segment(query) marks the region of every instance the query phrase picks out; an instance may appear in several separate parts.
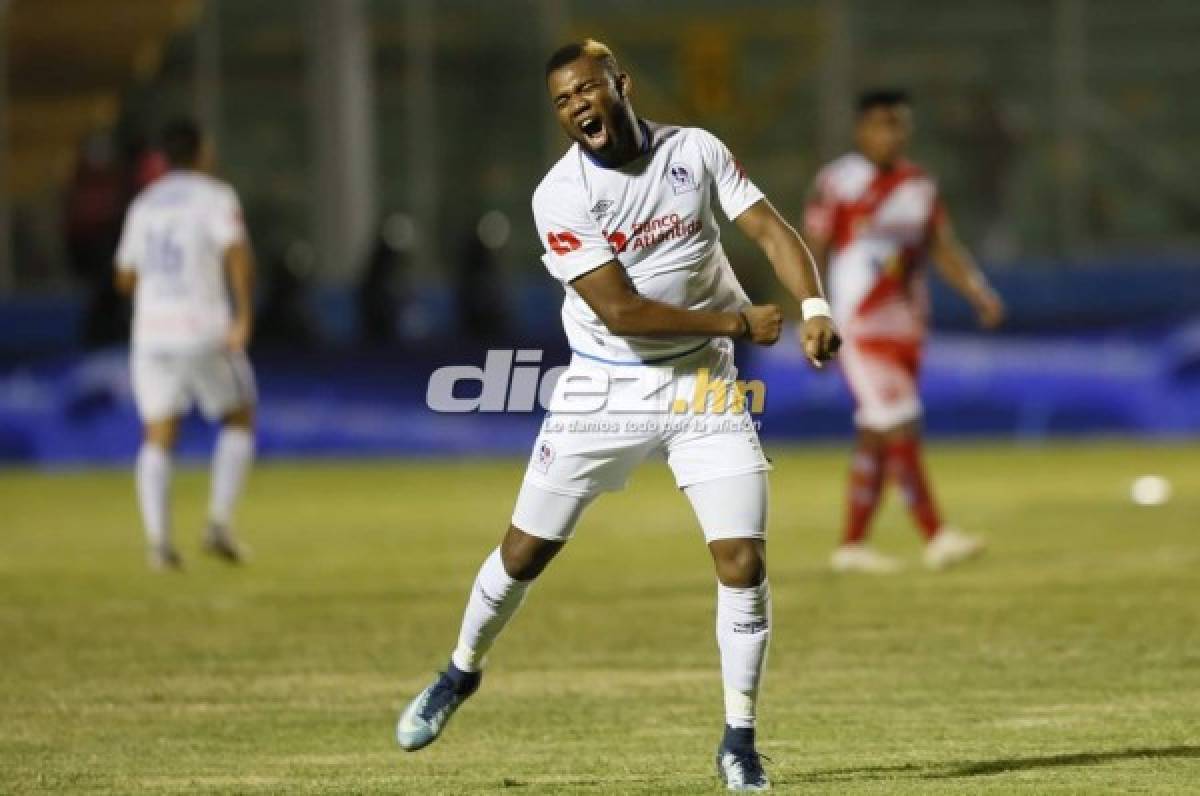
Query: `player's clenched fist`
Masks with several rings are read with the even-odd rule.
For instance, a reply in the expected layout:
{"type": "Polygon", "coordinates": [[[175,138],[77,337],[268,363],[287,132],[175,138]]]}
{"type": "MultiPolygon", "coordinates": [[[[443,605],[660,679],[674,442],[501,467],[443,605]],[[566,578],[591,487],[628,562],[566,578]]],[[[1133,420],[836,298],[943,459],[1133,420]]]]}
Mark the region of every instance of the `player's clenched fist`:
{"type": "Polygon", "coordinates": [[[743,336],[760,345],[772,345],[779,340],[782,328],[782,314],[780,308],[773,304],[748,307],[741,312],[746,326],[743,336]]]}
{"type": "Polygon", "coordinates": [[[832,319],[826,316],[814,316],[803,323],[801,330],[801,341],[805,354],[814,367],[821,368],[827,362],[833,359],[841,345],[841,339],[834,326],[832,319]]]}

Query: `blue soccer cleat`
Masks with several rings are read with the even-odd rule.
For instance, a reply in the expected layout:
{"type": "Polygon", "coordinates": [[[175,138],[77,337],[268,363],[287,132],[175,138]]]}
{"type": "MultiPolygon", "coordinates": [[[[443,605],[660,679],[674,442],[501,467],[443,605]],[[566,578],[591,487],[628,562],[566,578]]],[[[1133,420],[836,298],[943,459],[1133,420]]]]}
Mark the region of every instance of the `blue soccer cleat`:
{"type": "Polygon", "coordinates": [[[727,727],[725,736],[717,750],[716,759],[717,775],[729,791],[765,791],[770,789],[770,783],[762,766],[762,759],[754,747],[753,729],[737,730],[727,727]]]}
{"type": "Polygon", "coordinates": [[[460,705],[478,689],[482,678],[482,672],[469,673],[460,671],[451,662],[445,672],[441,673],[436,680],[413,699],[400,715],[396,729],[397,742],[405,751],[415,751],[423,748],[438,738],[450,718],[460,705]]]}

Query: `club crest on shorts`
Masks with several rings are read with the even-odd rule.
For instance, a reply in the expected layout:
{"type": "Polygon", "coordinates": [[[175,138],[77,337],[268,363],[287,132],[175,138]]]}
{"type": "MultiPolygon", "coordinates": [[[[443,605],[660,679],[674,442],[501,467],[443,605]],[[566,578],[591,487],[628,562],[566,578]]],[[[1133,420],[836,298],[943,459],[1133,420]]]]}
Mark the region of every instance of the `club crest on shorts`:
{"type": "Polygon", "coordinates": [[[669,166],[667,178],[675,194],[677,195],[692,191],[698,190],[698,186],[695,181],[689,168],[682,164],[676,163],[669,166]]]}
{"type": "Polygon", "coordinates": [[[547,440],[543,440],[538,443],[533,462],[533,467],[545,475],[555,458],[555,449],[547,440]]]}

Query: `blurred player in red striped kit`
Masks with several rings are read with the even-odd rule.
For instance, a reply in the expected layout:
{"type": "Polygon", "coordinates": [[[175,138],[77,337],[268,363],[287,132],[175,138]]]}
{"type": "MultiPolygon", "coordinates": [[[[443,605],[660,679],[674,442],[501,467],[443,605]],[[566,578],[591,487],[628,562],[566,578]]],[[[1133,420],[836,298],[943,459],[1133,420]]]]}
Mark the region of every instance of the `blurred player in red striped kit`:
{"type": "Polygon", "coordinates": [[[982,539],[965,534],[943,521],[926,473],[921,450],[921,407],[917,381],[930,308],[922,265],[930,258],[944,280],[973,306],[982,327],[992,329],[1003,321],[1004,305],[957,237],[934,178],[905,157],[913,127],[909,96],[900,90],[874,90],[859,96],[855,134],[856,150],[827,164],[819,173],[805,212],[806,237],[826,274],[835,320],[844,339],[840,365],[856,401],[857,442],[851,466],[846,523],[843,540],[830,561],[834,570],[885,573],[900,569],[900,562],[869,547],[867,533],[889,477],[899,486],[913,519],[926,540],[924,563],[939,570],[970,558],[984,550],[982,539]]]}

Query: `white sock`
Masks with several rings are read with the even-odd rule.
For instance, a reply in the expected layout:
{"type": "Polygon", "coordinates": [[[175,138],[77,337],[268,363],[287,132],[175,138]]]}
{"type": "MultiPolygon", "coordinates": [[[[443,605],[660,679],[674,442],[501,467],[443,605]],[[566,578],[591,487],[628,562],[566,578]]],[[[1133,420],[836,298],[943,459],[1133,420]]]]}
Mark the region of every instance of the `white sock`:
{"type": "Polygon", "coordinates": [[[144,442],[139,451],[136,464],[136,487],[148,544],[154,548],[164,548],[170,546],[170,515],[169,500],[172,464],[170,454],[157,444],[144,442]]]}
{"type": "Polygon", "coordinates": [[[755,727],[757,694],[765,662],[770,634],[771,613],[769,584],[765,579],[759,586],[748,588],[731,588],[718,583],[716,633],[720,652],[727,725],[736,728],[751,728],[755,727]]]}
{"type": "Polygon", "coordinates": [[[242,490],[255,453],[255,440],[252,433],[242,428],[225,428],[219,434],[213,455],[211,477],[211,495],[209,513],[212,523],[227,529],[231,522],[235,504],[242,490]]]}
{"type": "Polygon", "coordinates": [[[519,608],[532,581],[518,581],[509,576],[503,565],[498,547],[483,563],[472,588],[465,611],[457,647],[452,654],[452,661],[458,669],[467,672],[479,671],[482,667],[484,657],[498,635],[519,608]]]}

